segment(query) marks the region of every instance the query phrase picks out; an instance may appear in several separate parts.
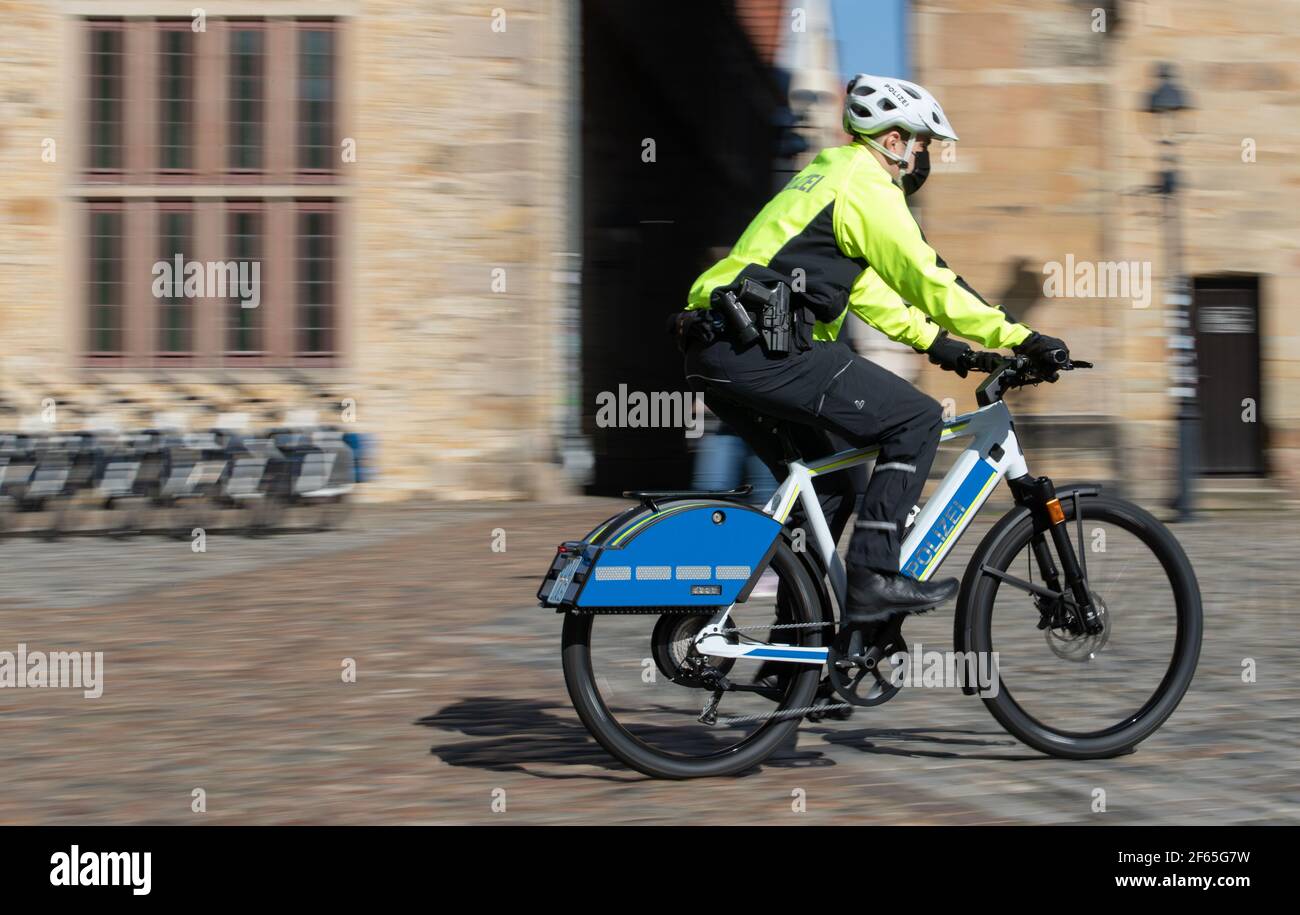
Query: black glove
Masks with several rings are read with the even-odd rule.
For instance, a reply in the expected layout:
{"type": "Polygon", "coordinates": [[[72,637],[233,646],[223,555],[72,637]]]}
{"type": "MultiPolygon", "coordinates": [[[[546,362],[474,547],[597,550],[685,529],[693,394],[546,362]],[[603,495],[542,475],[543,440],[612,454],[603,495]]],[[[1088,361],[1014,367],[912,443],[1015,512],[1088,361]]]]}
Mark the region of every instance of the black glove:
{"type": "Polygon", "coordinates": [[[945,370],[956,372],[962,378],[967,377],[969,366],[966,358],[971,352],[971,347],[964,341],[950,337],[946,331],[941,331],[927,350],[930,362],[940,366],[945,370]]]}
{"type": "Polygon", "coordinates": [[[671,315],[668,324],[668,332],[674,339],[680,351],[685,353],[690,341],[697,340],[705,345],[712,343],[715,336],[707,310],[693,310],[679,312],[671,315]]]}
{"type": "Polygon", "coordinates": [[[1014,352],[1029,359],[1033,366],[1045,381],[1054,382],[1058,380],[1060,367],[1069,361],[1068,345],[1060,339],[1044,335],[1033,331],[1029,337],[1013,348],[1014,352]]]}

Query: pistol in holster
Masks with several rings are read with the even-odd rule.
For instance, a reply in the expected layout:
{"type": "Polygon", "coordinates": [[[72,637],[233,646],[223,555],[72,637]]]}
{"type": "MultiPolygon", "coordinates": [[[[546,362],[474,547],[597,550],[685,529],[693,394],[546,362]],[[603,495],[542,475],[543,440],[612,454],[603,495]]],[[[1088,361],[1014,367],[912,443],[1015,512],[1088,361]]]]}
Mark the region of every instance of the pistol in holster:
{"type": "Polygon", "coordinates": [[[744,279],[739,290],[739,300],[759,316],[758,327],[764,349],[770,355],[783,355],[790,353],[791,343],[792,318],[790,300],[790,286],[778,281],[771,289],[749,279],[744,279]]]}

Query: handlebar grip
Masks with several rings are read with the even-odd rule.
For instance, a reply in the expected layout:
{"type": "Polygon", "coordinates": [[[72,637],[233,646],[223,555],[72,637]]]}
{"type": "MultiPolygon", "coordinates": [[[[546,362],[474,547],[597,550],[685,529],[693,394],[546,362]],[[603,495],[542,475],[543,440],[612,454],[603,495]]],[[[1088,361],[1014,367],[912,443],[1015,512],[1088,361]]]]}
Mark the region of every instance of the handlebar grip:
{"type": "Polygon", "coordinates": [[[1049,352],[1048,356],[1051,361],[1058,365],[1066,365],[1069,361],[1069,354],[1067,350],[1061,349],[1056,349],[1049,352]]]}

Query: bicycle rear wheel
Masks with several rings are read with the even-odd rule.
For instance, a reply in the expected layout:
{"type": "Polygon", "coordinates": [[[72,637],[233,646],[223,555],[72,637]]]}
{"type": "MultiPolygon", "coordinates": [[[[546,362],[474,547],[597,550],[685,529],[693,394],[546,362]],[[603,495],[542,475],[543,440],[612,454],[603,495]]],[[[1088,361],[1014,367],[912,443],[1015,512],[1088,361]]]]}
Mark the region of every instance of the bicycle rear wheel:
{"type": "Polygon", "coordinates": [[[1075,518],[1075,500],[1064,496],[1061,502],[1076,550],[1084,561],[1088,588],[1106,624],[1102,633],[1089,636],[1055,624],[1069,620],[1072,598],[1052,612],[1052,603],[982,569],[986,567],[1042,586],[1045,580],[1034,550],[1033,521],[1025,514],[1007,530],[994,529],[971,562],[974,579],[968,602],[972,649],[996,660],[996,685],[983,696],[986,706],[1007,731],[1031,747],[1054,756],[1077,759],[1102,758],[1125,753],[1156,731],[1176,708],[1194,677],[1202,635],[1202,604],[1195,575],[1179,543],[1159,521],[1134,504],[1104,496],[1079,497],[1081,519],[1075,518]]]}
{"type": "MultiPolygon", "coordinates": [[[[760,764],[790,738],[814,699],[823,668],[817,664],[699,657],[691,645],[693,637],[708,620],[711,612],[703,614],[567,613],[563,630],[563,668],[569,693],[580,719],[602,746],[625,764],[652,777],[676,779],[736,774],[760,764]],[[721,672],[736,688],[723,692],[713,725],[698,720],[715,692],[681,665],[688,657],[721,672]]],[[[833,627],[823,615],[818,590],[798,557],[781,540],[769,566],[780,587],[756,589],[747,601],[733,606],[727,626],[744,629],[735,638],[813,647],[827,644],[833,627]],[[803,626],[769,631],[774,622],[803,626]]]]}

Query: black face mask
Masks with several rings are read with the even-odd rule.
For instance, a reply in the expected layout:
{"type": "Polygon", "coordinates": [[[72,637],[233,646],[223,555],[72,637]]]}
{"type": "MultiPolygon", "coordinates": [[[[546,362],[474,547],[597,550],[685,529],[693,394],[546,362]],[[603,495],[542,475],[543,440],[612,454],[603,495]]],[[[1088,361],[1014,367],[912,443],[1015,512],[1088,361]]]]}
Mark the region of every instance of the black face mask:
{"type": "Polygon", "coordinates": [[[912,169],[901,177],[901,186],[905,195],[910,196],[920,189],[926,180],[930,171],[930,161],[928,149],[916,153],[914,157],[914,164],[912,169]]]}

